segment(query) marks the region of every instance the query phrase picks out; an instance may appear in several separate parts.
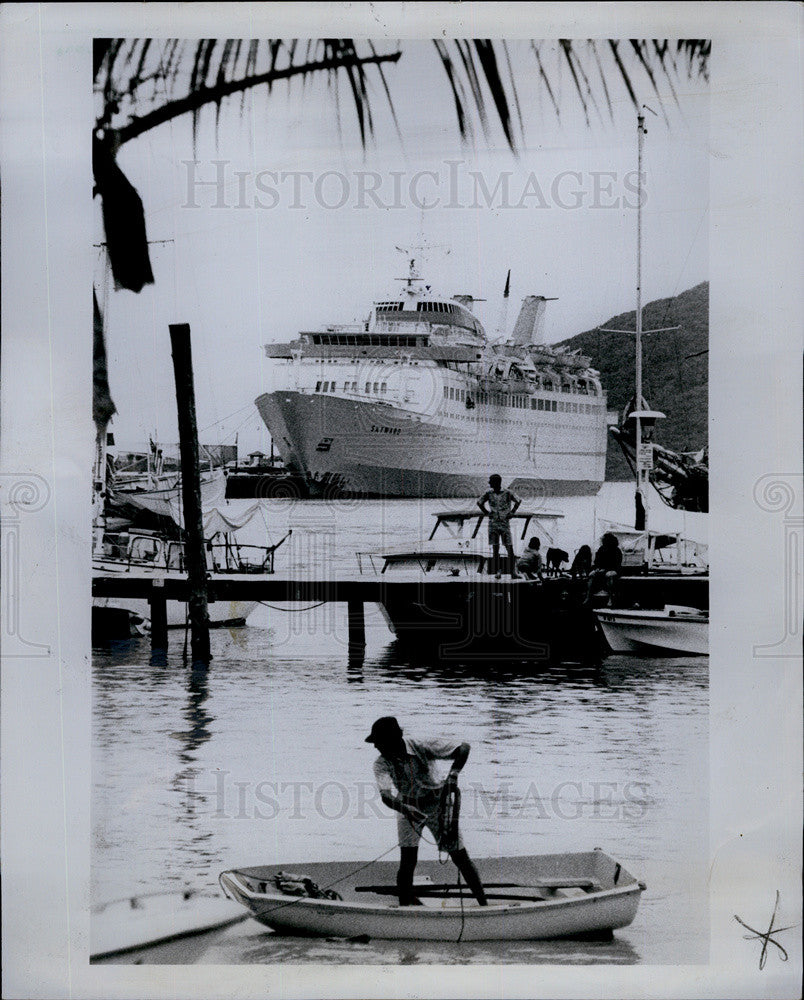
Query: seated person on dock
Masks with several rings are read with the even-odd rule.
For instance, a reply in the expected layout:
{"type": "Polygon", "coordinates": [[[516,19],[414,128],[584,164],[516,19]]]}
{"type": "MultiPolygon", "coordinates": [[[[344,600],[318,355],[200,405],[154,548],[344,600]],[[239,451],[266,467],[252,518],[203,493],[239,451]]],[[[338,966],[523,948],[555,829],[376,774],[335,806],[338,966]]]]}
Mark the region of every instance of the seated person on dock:
{"type": "Polygon", "coordinates": [[[592,559],[591,548],[587,545],[582,545],[578,550],[575,556],[570,571],[572,579],[579,577],[587,577],[591,571],[592,559]]]}
{"type": "Polygon", "coordinates": [[[512,578],[517,578],[515,567],[515,556],[510,527],[510,518],[515,514],[522,501],[513,492],[501,488],[501,477],[497,474],[492,474],[489,478],[490,489],[477,501],[477,506],[489,519],[489,541],[492,547],[492,572],[499,578],[499,546],[501,540],[507,549],[509,573],[512,578]]]}
{"type": "Polygon", "coordinates": [[[457,789],[457,775],[466,763],[470,749],[469,744],[438,740],[416,740],[403,737],[403,732],[395,717],[382,717],[375,721],[365,742],[373,744],[380,754],[374,764],[374,773],[383,803],[398,813],[397,822],[400,850],[400,866],[397,877],[400,906],[416,905],[420,903],[413,893],[413,878],[418,856],[418,844],[425,825],[430,830],[440,851],[447,852],[480,905],[486,906],[486,896],[476,869],[463,846],[455,811],[451,823],[447,812],[450,798],[457,789]],[[435,760],[453,760],[446,782],[439,780],[434,770],[435,760]]]}
{"type": "Polygon", "coordinates": [[[608,595],[608,606],[613,606],[614,591],[622,566],[622,552],[619,546],[619,542],[614,534],[608,532],[603,535],[600,546],[596,552],[592,571],[590,575],[587,594],[587,600],[591,601],[592,596],[604,582],[608,595]]]}
{"type": "Polygon", "coordinates": [[[542,580],[543,571],[543,561],[540,549],[540,539],[534,535],[529,541],[526,550],[517,562],[516,567],[518,571],[531,581],[535,579],[542,580]]]}

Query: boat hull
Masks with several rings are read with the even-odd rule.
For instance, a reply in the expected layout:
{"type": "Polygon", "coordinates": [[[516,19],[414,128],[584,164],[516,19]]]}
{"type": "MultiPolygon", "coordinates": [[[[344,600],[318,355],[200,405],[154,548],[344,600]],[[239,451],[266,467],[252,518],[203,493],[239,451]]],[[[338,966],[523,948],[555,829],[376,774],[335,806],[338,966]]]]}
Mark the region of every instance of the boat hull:
{"type": "MultiPolygon", "coordinates": [[[[294,934],[444,941],[532,940],[603,934],[629,925],[635,919],[643,886],[601,851],[575,855],[476,860],[476,866],[485,884],[518,882],[516,889],[506,889],[504,902],[490,896],[489,905],[480,908],[470,896],[445,898],[422,895],[424,906],[399,907],[394,898],[355,891],[356,880],[370,883],[381,879],[392,886],[397,866],[386,863],[312,864],[298,867],[322,886],[333,881],[343,900],[290,897],[272,889],[271,877],[280,871],[278,866],[224,872],[220,879],[225,891],[248,909],[254,918],[277,931],[294,934]],[[539,880],[563,865],[568,882],[576,875],[588,875],[595,880],[595,889],[538,889],[539,880]],[[358,871],[356,878],[348,878],[350,868],[358,871]],[[538,891],[546,897],[533,901],[538,891]]],[[[436,862],[420,862],[417,868],[417,889],[427,888],[421,877],[443,882],[445,869],[436,862]]]]}
{"type": "MultiPolygon", "coordinates": [[[[221,601],[208,604],[209,621],[211,627],[236,627],[245,625],[249,616],[259,604],[255,601],[221,601]]],[[[150,607],[147,599],[129,598],[93,598],[93,608],[102,612],[106,610],[118,610],[135,616],[144,621],[150,621],[150,607]]],[[[167,628],[185,628],[188,622],[187,603],[178,601],[167,601],[167,628]]]]}
{"type": "Polygon", "coordinates": [[[700,621],[666,615],[659,612],[622,610],[618,609],[601,609],[597,613],[602,629],[613,652],[649,654],[659,650],[700,655],[708,655],[708,618],[700,621]]]}
{"type": "Polygon", "coordinates": [[[145,894],[103,904],[92,908],[91,925],[90,961],[126,954],[164,942],[172,941],[228,926],[243,919],[244,914],[233,902],[221,897],[187,892],[172,892],[145,894]]]}
{"type": "Polygon", "coordinates": [[[600,439],[579,445],[581,435],[595,436],[589,428],[565,428],[563,441],[549,439],[542,449],[538,425],[528,426],[524,418],[509,421],[510,428],[499,419],[461,423],[445,419],[440,413],[419,413],[386,403],[375,403],[289,390],[280,390],[257,397],[256,405],[286,466],[317,478],[337,476],[344,490],[371,496],[408,497],[478,497],[487,487],[489,473],[497,471],[506,483],[531,496],[595,495],[603,484],[605,460],[605,427],[601,425],[600,439]]]}
{"type": "Polygon", "coordinates": [[[593,610],[585,604],[586,581],[548,580],[539,585],[529,581],[503,579],[498,582],[485,577],[481,588],[471,579],[411,581],[410,587],[398,586],[386,592],[383,604],[390,625],[399,640],[417,646],[436,646],[440,661],[463,661],[480,658],[525,660],[546,665],[559,662],[599,663],[605,654],[605,643],[593,610]]]}

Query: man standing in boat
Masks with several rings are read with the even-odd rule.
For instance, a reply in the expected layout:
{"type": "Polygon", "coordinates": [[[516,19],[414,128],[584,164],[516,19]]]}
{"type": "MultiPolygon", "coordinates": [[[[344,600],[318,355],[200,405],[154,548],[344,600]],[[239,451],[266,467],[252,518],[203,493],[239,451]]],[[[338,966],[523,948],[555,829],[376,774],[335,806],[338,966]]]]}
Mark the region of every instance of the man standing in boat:
{"type": "Polygon", "coordinates": [[[444,740],[416,740],[405,737],[396,717],[382,717],[375,721],[365,742],[373,744],[380,754],[374,764],[374,773],[383,803],[398,813],[397,822],[400,850],[400,866],[396,877],[400,906],[417,905],[421,902],[413,894],[413,878],[418,856],[418,845],[423,828],[427,827],[433,835],[439,849],[447,852],[480,905],[487,906],[485,893],[476,869],[464,848],[457,822],[457,813],[449,807],[456,797],[458,774],[466,763],[470,749],[469,743],[456,743],[444,740]],[[439,780],[434,767],[436,760],[451,760],[452,764],[446,781],[439,780]]]}
{"type": "Polygon", "coordinates": [[[514,515],[522,502],[511,490],[501,488],[501,477],[497,474],[492,474],[489,478],[490,489],[477,501],[477,506],[489,519],[488,533],[492,551],[492,568],[495,576],[499,577],[499,546],[501,540],[507,549],[509,574],[513,578],[517,578],[515,567],[515,557],[510,526],[510,518],[514,515]]]}

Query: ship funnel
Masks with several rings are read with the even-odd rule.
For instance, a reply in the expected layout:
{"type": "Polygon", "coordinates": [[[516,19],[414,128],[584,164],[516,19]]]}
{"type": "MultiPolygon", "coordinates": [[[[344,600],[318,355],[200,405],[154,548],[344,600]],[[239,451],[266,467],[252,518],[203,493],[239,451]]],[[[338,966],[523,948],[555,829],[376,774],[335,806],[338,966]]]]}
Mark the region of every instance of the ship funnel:
{"type": "Polygon", "coordinates": [[[513,330],[512,341],[514,345],[522,346],[532,344],[536,345],[544,343],[544,317],[546,306],[546,302],[554,300],[543,296],[530,295],[523,299],[522,305],[513,330]]]}

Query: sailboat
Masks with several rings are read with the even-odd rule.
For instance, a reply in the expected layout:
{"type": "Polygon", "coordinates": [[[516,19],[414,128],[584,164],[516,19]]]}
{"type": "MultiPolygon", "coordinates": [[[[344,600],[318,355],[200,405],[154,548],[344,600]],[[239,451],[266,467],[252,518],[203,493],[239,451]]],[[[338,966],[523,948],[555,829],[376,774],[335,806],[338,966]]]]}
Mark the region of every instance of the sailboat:
{"type": "MultiPolygon", "coordinates": [[[[93,504],[93,577],[129,574],[166,579],[186,577],[182,504],[179,484],[166,485],[162,488],[120,491],[109,488],[105,450],[101,443],[97,450],[93,504]]],[[[264,508],[257,502],[237,516],[224,508],[225,480],[220,469],[219,474],[202,480],[202,507],[207,569],[210,577],[235,574],[271,574],[274,570],[274,553],[289,538],[290,532],[273,545],[248,545],[240,542],[237,533],[260,517],[267,533],[264,508]]],[[[94,639],[124,638],[146,633],[149,629],[150,608],[147,598],[119,598],[93,597],[92,631],[94,639]]],[[[245,625],[248,617],[257,606],[257,601],[225,601],[209,603],[209,622],[212,627],[235,627],[245,625]]],[[[186,602],[167,601],[167,625],[174,628],[187,627],[188,611],[186,602]]]]}
{"type": "Polygon", "coordinates": [[[635,396],[626,421],[634,461],[635,483],[635,513],[633,530],[621,525],[608,525],[608,530],[617,537],[623,556],[623,574],[618,582],[619,606],[598,610],[597,616],[612,651],[653,654],[658,651],[704,654],[708,653],[708,570],[706,546],[690,542],[680,533],[653,532],[649,526],[649,497],[657,455],[661,458],[663,451],[652,441],[656,422],[665,416],[662,412],[648,408],[643,395],[642,337],[644,333],[661,333],[673,327],[644,331],[642,325],[642,164],[646,117],[640,112],[637,117],[639,194],[637,206],[637,267],[635,331],[606,331],[635,334],[635,396]],[[653,595],[662,597],[662,606],[651,606],[653,595]]]}
{"type": "MultiPolygon", "coordinates": [[[[184,543],[179,532],[169,533],[164,530],[134,526],[129,523],[113,531],[104,532],[93,554],[93,576],[114,576],[128,573],[165,578],[186,578],[184,543]]],[[[206,558],[210,579],[223,575],[270,574],[274,573],[274,553],[289,538],[290,532],[274,545],[244,545],[238,541],[237,532],[266,513],[258,502],[237,517],[214,506],[203,513],[206,558]]],[[[93,634],[96,638],[143,633],[148,630],[149,604],[146,598],[110,598],[94,597],[93,602],[93,634]]],[[[209,620],[212,627],[233,627],[245,625],[248,617],[257,605],[257,601],[223,601],[209,604],[209,620]]],[[[177,628],[187,626],[187,604],[179,601],[167,601],[167,626],[177,628]]]]}

